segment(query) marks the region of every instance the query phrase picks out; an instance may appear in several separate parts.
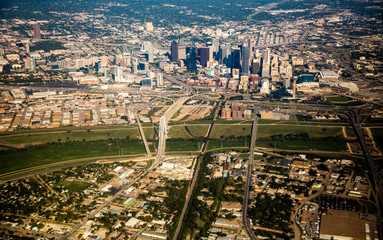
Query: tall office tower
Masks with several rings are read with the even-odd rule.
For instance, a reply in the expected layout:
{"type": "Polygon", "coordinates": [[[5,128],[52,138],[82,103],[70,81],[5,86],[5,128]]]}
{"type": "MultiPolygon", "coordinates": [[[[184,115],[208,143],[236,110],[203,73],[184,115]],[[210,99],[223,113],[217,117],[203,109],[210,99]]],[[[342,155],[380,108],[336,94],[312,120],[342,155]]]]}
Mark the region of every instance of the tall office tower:
{"type": "Polygon", "coordinates": [[[178,45],[178,59],[186,59],[186,46],[184,45],[178,45]]]}
{"type": "Polygon", "coordinates": [[[101,68],[101,61],[96,61],[94,65],[95,67],[95,71],[100,72],[101,68]]]}
{"type": "Polygon", "coordinates": [[[263,59],[263,63],[267,63],[270,64],[270,50],[271,49],[267,48],[263,51],[262,57],[263,59]]]}
{"type": "Polygon", "coordinates": [[[197,71],[197,65],[196,63],[197,59],[197,55],[196,50],[193,46],[193,49],[192,47],[190,53],[187,64],[187,68],[189,71],[193,71],[193,72],[197,71]]]}
{"type": "Polygon", "coordinates": [[[157,87],[162,87],[163,85],[163,74],[161,73],[157,73],[157,87]]]}
{"type": "Polygon", "coordinates": [[[148,46],[148,62],[152,63],[154,58],[154,52],[153,45],[151,42],[148,46]]]}
{"type": "Polygon", "coordinates": [[[242,53],[241,70],[241,76],[248,76],[249,74],[249,68],[250,52],[250,48],[246,45],[242,47],[242,53]]]}
{"type": "Polygon", "coordinates": [[[184,46],[185,45],[184,40],[184,39],[181,34],[180,36],[179,34],[178,45],[184,46]]]}
{"type": "Polygon", "coordinates": [[[278,56],[276,55],[274,55],[273,60],[271,62],[271,67],[276,68],[280,67],[279,66],[278,56]]]}
{"type": "Polygon", "coordinates": [[[176,62],[178,59],[178,43],[175,41],[173,41],[171,45],[171,60],[172,62],[176,62]]]}
{"type": "Polygon", "coordinates": [[[41,39],[40,26],[37,22],[36,24],[33,24],[33,29],[34,39],[41,39]]]}
{"type": "Polygon", "coordinates": [[[209,62],[213,62],[214,60],[213,46],[209,46],[209,62]]]}
{"type": "Polygon", "coordinates": [[[36,59],[32,58],[30,60],[30,71],[32,72],[36,71],[36,59]]]}
{"type": "Polygon", "coordinates": [[[178,59],[186,59],[186,47],[184,42],[184,38],[183,40],[182,36],[180,36],[178,42],[178,59]]]}
{"type": "Polygon", "coordinates": [[[262,77],[269,77],[270,75],[270,64],[268,63],[263,63],[262,66],[262,77]]]}
{"type": "Polygon", "coordinates": [[[132,64],[132,71],[133,73],[137,73],[138,71],[138,65],[137,61],[134,61],[132,64]]]}
{"type": "Polygon", "coordinates": [[[219,43],[219,39],[217,38],[215,38],[212,43],[213,51],[216,55],[219,51],[219,46],[220,48],[219,43]]]}
{"type": "Polygon", "coordinates": [[[131,65],[131,57],[128,53],[124,53],[123,58],[123,60],[127,67],[130,67],[131,65]]]}
{"type": "Polygon", "coordinates": [[[260,58],[254,58],[252,62],[251,69],[251,73],[254,74],[259,74],[260,68],[260,58]]]}
{"type": "Polygon", "coordinates": [[[207,67],[207,63],[209,62],[210,54],[210,48],[208,47],[201,47],[203,48],[199,48],[200,62],[203,67],[207,67]]]}
{"type": "Polygon", "coordinates": [[[226,45],[228,44],[224,45],[220,45],[219,50],[218,59],[219,57],[219,63],[222,64],[227,64],[228,58],[230,54],[230,45],[226,45]]]}
{"type": "Polygon", "coordinates": [[[28,54],[30,51],[30,46],[28,42],[26,45],[26,50],[28,54]]]}
{"type": "Polygon", "coordinates": [[[116,74],[115,81],[118,82],[123,82],[123,68],[119,66],[117,66],[116,69],[116,74]]]}
{"type": "Polygon", "coordinates": [[[143,78],[141,81],[141,86],[147,88],[152,88],[153,84],[153,82],[151,78],[143,78]]]}
{"type": "Polygon", "coordinates": [[[232,51],[232,64],[231,68],[234,69],[240,69],[241,65],[240,62],[241,64],[241,52],[240,48],[236,47],[238,48],[233,48],[232,51]]]}

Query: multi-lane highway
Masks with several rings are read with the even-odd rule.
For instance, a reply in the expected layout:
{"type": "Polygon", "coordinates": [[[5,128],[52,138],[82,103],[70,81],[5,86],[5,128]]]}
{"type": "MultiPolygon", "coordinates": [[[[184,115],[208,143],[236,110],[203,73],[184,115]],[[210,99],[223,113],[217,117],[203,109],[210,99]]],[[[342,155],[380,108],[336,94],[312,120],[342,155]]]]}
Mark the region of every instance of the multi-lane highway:
{"type": "Polygon", "coordinates": [[[138,114],[136,114],[136,118],[140,134],[144,144],[146,152],[148,156],[151,156],[151,153],[147,142],[146,137],[141,124],[138,114]]]}
{"type": "Polygon", "coordinates": [[[253,166],[254,155],[254,151],[256,139],[257,130],[258,116],[257,117],[258,110],[258,106],[255,106],[254,113],[254,117],[252,131],[250,150],[248,165],[247,164],[246,180],[244,198],[243,206],[242,219],[243,224],[247,234],[251,240],[255,240],[257,238],[256,237],[253,231],[248,218],[247,217],[247,213],[249,201],[250,192],[251,177],[253,166]]]}
{"type": "Polygon", "coordinates": [[[377,224],[378,226],[380,239],[383,239],[383,224],[382,219],[383,197],[383,180],[376,166],[370,151],[369,147],[366,142],[361,125],[360,113],[353,110],[345,114],[349,117],[349,121],[353,127],[354,131],[357,136],[364,155],[370,167],[373,179],[373,184],[375,184],[375,196],[377,212],[377,224]]]}
{"type": "Polygon", "coordinates": [[[177,240],[178,235],[181,229],[184,217],[188,208],[188,207],[190,200],[192,194],[197,181],[200,169],[200,166],[206,151],[210,136],[219,112],[222,102],[220,102],[216,110],[214,118],[208,130],[202,150],[200,155],[197,159],[198,163],[191,182],[189,185],[185,203],[182,211],[180,216],[176,231],[173,237],[173,240],[177,240]]]}
{"type": "Polygon", "coordinates": [[[173,104],[164,114],[161,118],[160,126],[160,135],[159,144],[158,151],[156,151],[161,153],[159,155],[157,152],[156,158],[154,162],[151,167],[147,170],[138,175],[135,179],[125,186],[106,202],[100,205],[97,209],[93,211],[89,214],[78,224],[61,239],[71,239],[69,238],[75,239],[74,235],[89,219],[93,217],[103,209],[113,202],[115,199],[124,193],[124,191],[145,176],[151,171],[158,166],[163,158],[165,151],[166,138],[167,134],[166,135],[167,122],[173,115],[183,104],[189,97],[183,97],[173,104]],[[161,134],[162,129],[162,136],[161,134]]]}
{"type": "Polygon", "coordinates": [[[171,105],[161,118],[160,120],[159,131],[159,138],[156,158],[149,170],[151,170],[158,166],[164,157],[166,145],[167,131],[167,124],[168,122],[171,118],[182,106],[190,97],[181,97],[181,98],[171,105]]]}

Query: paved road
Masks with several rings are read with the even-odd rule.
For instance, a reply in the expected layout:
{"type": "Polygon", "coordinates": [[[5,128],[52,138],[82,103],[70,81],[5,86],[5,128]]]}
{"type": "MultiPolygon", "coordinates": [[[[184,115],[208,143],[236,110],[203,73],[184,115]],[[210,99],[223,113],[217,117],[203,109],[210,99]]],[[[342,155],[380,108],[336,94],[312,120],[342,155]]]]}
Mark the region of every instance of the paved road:
{"type": "Polygon", "coordinates": [[[159,138],[156,158],[149,170],[151,170],[158,166],[162,160],[165,154],[166,143],[167,133],[167,124],[171,118],[182,106],[190,97],[182,97],[179,99],[169,107],[163,115],[160,120],[159,131],[159,138]]]}
{"type": "Polygon", "coordinates": [[[247,217],[247,213],[249,201],[250,191],[251,176],[253,167],[254,154],[254,150],[256,141],[257,126],[258,120],[258,106],[256,106],[254,112],[254,119],[253,124],[251,141],[249,159],[247,168],[246,179],[244,198],[243,206],[242,221],[245,228],[247,234],[250,239],[253,240],[257,239],[250,225],[250,221],[247,217]]]}
{"type": "Polygon", "coordinates": [[[200,166],[206,151],[210,136],[220,109],[221,105],[222,102],[220,102],[216,110],[214,118],[208,130],[208,131],[200,156],[198,157],[198,161],[196,169],[191,183],[188,190],[185,203],[182,211],[180,217],[175,234],[174,235],[173,240],[177,240],[178,235],[181,229],[184,217],[188,208],[190,199],[197,181],[200,169],[200,166]]]}
{"type": "Polygon", "coordinates": [[[325,180],[325,181],[322,187],[319,191],[312,195],[308,197],[302,201],[300,203],[295,209],[294,213],[291,215],[291,219],[290,219],[293,223],[293,227],[294,233],[295,235],[294,240],[298,240],[301,239],[301,233],[299,229],[298,225],[296,221],[296,217],[298,213],[299,209],[301,209],[307,202],[320,196],[324,191],[329,182],[330,178],[331,175],[333,170],[333,166],[331,164],[331,168],[330,168],[325,180]]]}
{"type": "Polygon", "coordinates": [[[111,204],[114,200],[127,190],[130,187],[142,178],[147,175],[149,171],[144,171],[128,184],[126,185],[113,196],[106,202],[100,205],[97,209],[93,211],[85,217],[83,219],[80,223],[73,227],[65,236],[61,238],[62,240],[71,239],[76,239],[75,235],[74,237],[73,235],[91,218],[92,218],[104,208],[111,204]]]}
{"type": "Polygon", "coordinates": [[[4,232],[8,231],[9,232],[13,232],[12,236],[34,237],[36,237],[36,239],[43,237],[47,239],[50,238],[57,238],[61,236],[57,234],[51,234],[43,232],[29,230],[23,229],[18,229],[21,227],[15,227],[3,225],[0,225],[0,228],[3,233],[4,230],[4,232]]]}
{"type": "Polygon", "coordinates": [[[375,184],[375,196],[377,212],[377,221],[379,236],[380,239],[383,239],[383,224],[382,219],[383,197],[383,181],[381,176],[376,166],[372,156],[371,151],[368,146],[365,140],[364,134],[361,125],[360,112],[357,112],[353,110],[347,112],[347,114],[349,121],[353,127],[354,131],[357,136],[364,155],[370,167],[373,179],[372,184],[375,184]]]}
{"type": "MultiPolygon", "coordinates": [[[[159,165],[163,157],[165,147],[166,140],[166,120],[162,125],[162,127],[160,122],[160,131],[162,130],[165,134],[159,137],[163,139],[160,142],[162,150],[160,154],[157,154],[155,161],[149,169],[145,171],[140,174],[130,183],[126,185],[109,200],[100,206],[89,214],[77,225],[67,234],[61,239],[67,239],[77,232],[89,219],[93,217],[103,209],[109,205],[127,189],[142,178],[159,165]]],[[[163,119],[170,120],[171,116],[178,110],[189,97],[183,97],[173,104],[164,114],[163,119]]],[[[158,151],[161,149],[159,145],[158,151]]]]}
{"type": "Polygon", "coordinates": [[[151,153],[147,142],[146,137],[141,124],[138,114],[136,114],[136,118],[140,134],[144,144],[146,152],[148,156],[151,156],[151,153]]]}

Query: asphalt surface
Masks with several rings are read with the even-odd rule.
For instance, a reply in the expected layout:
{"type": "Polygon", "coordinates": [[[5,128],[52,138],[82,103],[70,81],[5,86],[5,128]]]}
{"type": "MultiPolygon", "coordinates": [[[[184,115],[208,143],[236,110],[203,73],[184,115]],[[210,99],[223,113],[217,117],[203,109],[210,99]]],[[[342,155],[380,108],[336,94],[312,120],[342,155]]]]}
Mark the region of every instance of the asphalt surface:
{"type": "Polygon", "coordinates": [[[257,127],[258,119],[257,112],[258,114],[258,106],[256,106],[254,112],[254,118],[252,132],[250,150],[249,159],[247,168],[246,179],[244,198],[243,206],[242,221],[246,232],[248,236],[251,240],[253,240],[257,239],[253,231],[248,218],[247,217],[247,213],[249,201],[250,192],[251,175],[253,167],[254,155],[254,151],[256,140],[257,127]]]}
{"type": "Polygon", "coordinates": [[[202,151],[199,157],[198,156],[198,161],[196,169],[191,183],[188,190],[185,203],[178,223],[176,231],[174,235],[173,240],[177,240],[178,235],[181,229],[184,217],[188,208],[189,203],[195,186],[197,181],[200,169],[200,166],[206,151],[209,139],[213,128],[220,109],[221,103],[221,102],[216,110],[214,118],[209,128],[204,144],[202,148],[202,151]]]}

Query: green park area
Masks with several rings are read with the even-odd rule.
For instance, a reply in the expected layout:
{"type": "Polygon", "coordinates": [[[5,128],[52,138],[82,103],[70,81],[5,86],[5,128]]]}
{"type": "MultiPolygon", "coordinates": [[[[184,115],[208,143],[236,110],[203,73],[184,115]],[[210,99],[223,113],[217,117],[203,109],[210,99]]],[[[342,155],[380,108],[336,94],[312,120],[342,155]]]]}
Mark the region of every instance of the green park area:
{"type": "Polygon", "coordinates": [[[197,138],[204,137],[208,131],[209,125],[192,125],[194,124],[186,125],[187,124],[183,125],[171,126],[168,131],[168,137],[171,138],[187,138],[185,139],[192,138],[197,138]]]}
{"type": "Polygon", "coordinates": [[[348,102],[353,100],[351,99],[346,97],[338,96],[329,96],[331,97],[326,97],[326,101],[331,102],[348,102]]]}
{"type": "Polygon", "coordinates": [[[27,130],[23,130],[15,132],[6,132],[0,134],[0,143],[22,144],[26,145],[35,144],[43,144],[53,142],[81,141],[95,141],[104,139],[115,138],[121,138],[138,139],[140,138],[137,126],[133,125],[133,126],[124,127],[118,126],[105,128],[105,127],[98,128],[94,127],[82,128],[68,128],[46,129],[40,129],[35,131],[27,130]]]}
{"type": "Polygon", "coordinates": [[[93,184],[86,182],[75,181],[71,181],[63,180],[65,181],[61,181],[56,185],[58,186],[62,186],[66,189],[71,190],[69,191],[82,192],[93,184]]]}
{"type": "MultiPolygon", "coordinates": [[[[5,132],[0,134],[0,143],[22,144],[26,147],[22,149],[10,149],[2,148],[0,154],[0,162],[2,166],[0,174],[43,165],[64,163],[70,160],[82,162],[99,160],[106,156],[133,155],[145,155],[145,150],[136,125],[127,126],[108,126],[27,130],[22,130],[14,132],[5,132]]],[[[272,150],[301,151],[337,151],[344,152],[346,148],[346,141],[342,134],[342,125],[334,122],[303,124],[299,122],[287,121],[261,120],[258,126],[256,147],[262,147],[272,150]]],[[[217,120],[212,132],[208,147],[208,151],[219,150],[225,151],[232,149],[248,151],[251,139],[252,120],[217,120]]],[[[209,128],[211,121],[196,121],[184,123],[173,123],[168,125],[168,138],[166,146],[166,152],[181,153],[194,153],[199,152],[203,144],[203,140],[209,128]]],[[[148,125],[143,127],[152,154],[156,152],[158,144],[153,125],[148,125]]],[[[383,133],[381,128],[371,128],[377,142],[381,147],[383,133]]],[[[351,133],[348,128],[346,133],[351,133]]]]}
{"type": "MultiPolygon", "coordinates": [[[[257,128],[257,139],[269,138],[274,135],[285,134],[296,134],[307,133],[309,138],[326,138],[332,136],[342,136],[342,128],[339,126],[325,126],[321,125],[315,126],[314,125],[302,126],[294,124],[269,125],[265,125],[259,124],[257,128]]],[[[213,129],[211,137],[214,138],[219,138],[222,136],[226,137],[235,136],[243,136],[250,135],[252,127],[251,125],[226,125],[216,124],[213,129]]]]}
{"type": "Polygon", "coordinates": [[[0,153],[0,162],[2,167],[0,170],[0,174],[27,168],[70,160],[106,156],[118,156],[121,148],[122,155],[145,154],[145,151],[143,143],[139,141],[133,141],[123,140],[119,143],[116,141],[111,141],[102,140],[94,142],[73,142],[63,143],[47,144],[36,146],[32,146],[24,149],[16,150],[10,150],[0,153]]]}

